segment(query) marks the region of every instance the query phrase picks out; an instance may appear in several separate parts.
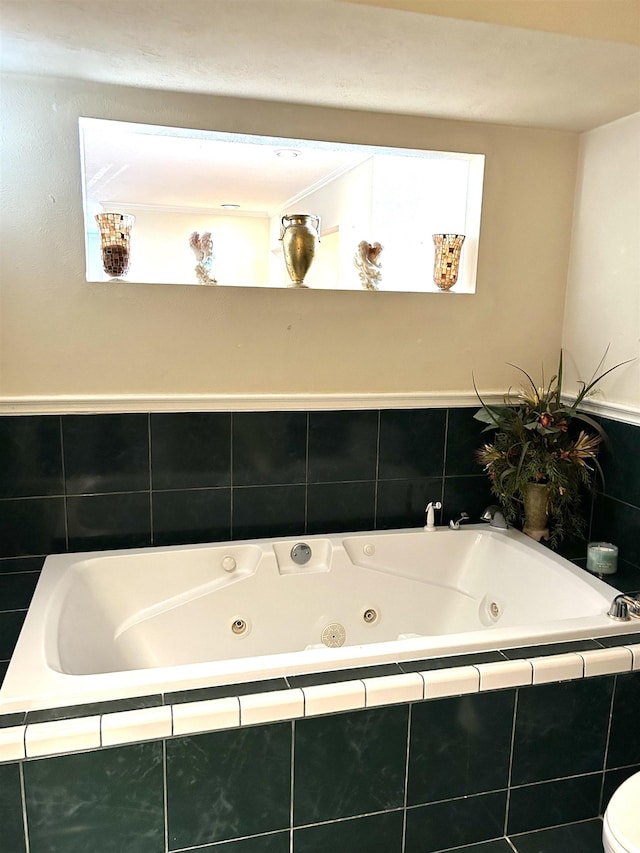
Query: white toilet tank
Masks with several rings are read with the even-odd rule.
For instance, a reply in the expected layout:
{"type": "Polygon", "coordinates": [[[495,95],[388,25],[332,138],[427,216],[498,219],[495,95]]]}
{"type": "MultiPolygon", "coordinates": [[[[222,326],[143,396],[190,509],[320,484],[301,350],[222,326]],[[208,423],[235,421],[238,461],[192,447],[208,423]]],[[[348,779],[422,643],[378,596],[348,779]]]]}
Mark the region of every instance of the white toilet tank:
{"type": "Polygon", "coordinates": [[[624,782],[614,793],[606,810],[603,823],[603,844],[605,853],[640,853],[640,773],[636,773],[624,782]]]}

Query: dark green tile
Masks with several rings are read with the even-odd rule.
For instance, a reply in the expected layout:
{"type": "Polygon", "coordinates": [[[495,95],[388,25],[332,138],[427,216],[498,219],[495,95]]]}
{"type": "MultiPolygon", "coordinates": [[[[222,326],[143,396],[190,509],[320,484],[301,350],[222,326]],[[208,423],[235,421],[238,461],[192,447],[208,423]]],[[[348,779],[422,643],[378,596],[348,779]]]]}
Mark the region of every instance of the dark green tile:
{"type": "Polygon", "coordinates": [[[531,646],[511,648],[502,650],[503,655],[509,659],[514,660],[532,657],[541,657],[579,651],[594,650],[602,647],[595,640],[589,639],[556,643],[531,646]]]}
{"type": "Polygon", "coordinates": [[[66,490],[68,495],[80,495],[110,492],[130,492],[150,489],[148,418],[147,414],[100,414],[96,415],[66,415],[62,417],[66,490]]]}
{"type": "Polygon", "coordinates": [[[602,853],[602,820],[594,819],[583,822],[539,830],[531,833],[510,836],[510,840],[518,853],[602,853]]]}
{"type": "Polygon", "coordinates": [[[640,426],[603,418],[602,425],[606,432],[609,440],[600,453],[599,460],[602,467],[605,479],[604,492],[609,496],[637,507],[640,507],[640,454],[637,450],[640,446],[640,426]]]}
{"type": "Polygon", "coordinates": [[[7,853],[24,853],[25,847],[21,792],[19,772],[19,764],[0,765],[0,851],[7,853]]]}
{"type": "Polygon", "coordinates": [[[202,412],[196,413],[157,413],[151,415],[151,453],[153,490],[171,490],[228,486],[231,481],[231,414],[202,412]]]}
{"type": "Polygon", "coordinates": [[[6,500],[0,501],[0,557],[18,557],[62,552],[66,550],[65,503],[63,497],[43,497],[6,500]]]}
{"type": "Polygon", "coordinates": [[[456,655],[411,661],[403,661],[399,664],[401,669],[406,673],[423,671],[427,671],[458,667],[484,663],[499,662],[504,660],[504,656],[498,651],[488,651],[486,652],[472,653],[460,655],[456,655]]]}
{"type": "Polygon", "coordinates": [[[152,492],[153,530],[154,545],[188,544],[215,541],[227,541],[231,535],[231,489],[220,488],[218,489],[200,489],[156,492],[152,492]]]}
{"type": "MultiPolygon", "coordinates": [[[[425,512],[428,503],[434,501],[441,501],[443,484],[442,478],[432,477],[433,478],[414,479],[382,480],[378,482],[376,514],[376,529],[389,529],[411,527],[422,527],[426,523],[425,512]]],[[[435,517],[436,524],[441,524],[441,510],[435,510],[435,517]]]]}
{"type": "Polygon", "coordinates": [[[456,853],[513,853],[513,849],[509,843],[504,838],[479,843],[456,848],[456,853]]]}
{"type": "Polygon", "coordinates": [[[345,820],[294,830],[294,853],[318,853],[318,851],[344,851],[350,853],[401,853],[403,828],[402,811],[397,811],[345,820]]]}
{"type": "Polygon", "coordinates": [[[597,495],[594,507],[591,534],[591,541],[607,541],[616,544],[619,549],[619,560],[628,562],[636,567],[640,567],[640,507],[633,506],[603,495],[597,495]]]}
{"type": "Polygon", "coordinates": [[[202,853],[206,851],[221,853],[289,853],[290,847],[290,832],[288,831],[272,833],[234,841],[217,843],[211,845],[199,846],[194,853],[202,853]]]}
{"type": "Polygon", "coordinates": [[[162,706],[162,698],[160,694],[97,702],[30,711],[26,713],[26,724],[40,722],[70,719],[108,713],[162,706]]]}
{"type": "Polygon", "coordinates": [[[503,837],[506,802],[506,791],[498,791],[490,793],[445,801],[407,809],[405,853],[431,853],[503,837]]]}
{"type": "Polygon", "coordinates": [[[38,556],[36,557],[20,557],[0,559],[0,574],[6,573],[11,574],[21,572],[31,573],[34,572],[40,572],[43,566],[45,560],[45,556],[38,556]]]}
{"type": "Polygon", "coordinates": [[[10,611],[5,613],[0,612],[0,660],[9,661],[14,650],[23,624],[26,617],[26,611],[10,611]]]}
{"type": "Polygon", "coordinates": [[[284,829],[289,826],[291,778],[291,723],[278,723],[270,725],[210,733],[167,741],[167,804],[170,850],[284,829]]]}
{"type": "Polygon", "coordinates": [[[447,526],[451,520],[459,519],[462,510],[469,515],[470,523],[479,523],[482,514],[488,505],[495,503],[495,498],[491,495],[489,478],[485,476],[453,476],[444,478],[443,509],[442,513],[443,521],[447,526]]]}
{"type": "Polygon", "coordinates": [[[413,805],[506,788],[508,783],[511,739],[515,698],[515,690],[468,695],[426,702],[414,705],[412,710],[407,803],[413,805]]]}
{"type": "Polygon", "coordinates": [[[613,770],[609,770],[605,772],[605,776],[602,794],[602,800],[599,813],[603,816],[612,796],[622,783],[635,774],[640,772],[640,763],[635,765],[613,770]]]}
{"type": "Polygon", "coordinates": [[[67,502],[69,541],[69,550],[74,551],[145,547],[151,545],[150,493],[135,493],[111,494],[68,497],[67,502]]]}
{"type": "Polygon", "coordinates": [[[307,496],[307,533],[315,534],[373,529],[375,516],[375,482],[344,482],[346,483],[313,484],[308,487],[307,496]]]}
{"type": "Polygon", "coordinates": [[[10,416],[0,417],[0,498],[11,497],[43,496],[60,495],[64,494],[60,416],[34,416],[10,416]]]}
{"type": "Polygon", "coordinates": [[[303,674],[302,675],[288,676],[287,680],[290,686],[298,688],[316,685],[328,684],[357,679],[378,677],[403,674],[398,664],[382,664],[380,665],[335,671],[303,674]]]}
{"type": "Polygon", "coordinates": [[[412,479],[424,477],[439,477],[443,475],[444,459],[446,409],[410,409],[405,410],[383,410],[380,414],[379,479],[412,479]]]}
{"type": "Polygon", "coordinates": [[[517,785],[537,781],[581,774],[603,769],[605,747],[607,736],[613,686],[613,676],[601,677],[522,688],[519,693],[513,751],[512,784],[517,785]]]}
{"type": "Polygon", "coordinates": [[[309,416],[309,450],[308,463],[309,467],[308,482],[315,483],[360,480],[374,480],[376,475],[378,425],[378,411],[340,411],[338,412],[311,412],[309,416]]]}
{"type": "Polygon", "coordinates": [[[0,714],[0,728],[4,728],[21,725],[25,722],[26,712],[22,711],[8,714],[0,714]]]}
{"type": "Polygon", "coordinates": [[[395,706],[300,720],[295,723],[294,825],[298,826],[367,813],[397,808],[403,803],[408,713],[408,706],[395,706]]]}
{"type": "Polygon", "coordinates": [[[165,704],[173,704],[239,696],[287,689],[288,686],[284,678],[276,678],[260,681],[216,686],[166,693],[164,696],[165,704]]]}
{"type": "Polygon", "coordinates": [[[474,407],[452,408],[448,409],[447,428],[447,440],[445,470],[445,476],[478,475],[484,472],[476,457],[477,450],[489,440],[487,433],[483,433],[486,424],[474,419],[474,415],[480,404],[474,407]]]}
{"type": "Polygon", "coordinates": [[[232,433],[233,437],[233,486],[248,486],[304,483],[306,478],[307,414],[303,412],[242,412],[233,415],[232,433]]]}
{"type": "Polygon", "coordinates": [[[594,818],[598,816],[602,778],[601,772],[587,775],[512,788],[510,793],[507,835],[527,832],[538,829],[594,818]]]}
{"type": "Polygon", "coordinates": [[[640,671],[616,675],[616,682],[606,765],[608,769],[633,764],[640,763],[640,727],[639,723],[640,705],[640,671]]]}
{"type": "Polygon", "coordinates": [[[146,743],[31,761],[24,764],[26,799],[31,853],[86,853],[93,850],[102,853],[159,853],[164,845],[162,748],[160,742],[146,743]]]}
{"type": "Polygon", "coordinates": [[[32,597],[39,577],[40,572],[22,572],[14,574],[0,574],[0,608],[3,610],[13,610],[28,609],[32,597]]]}
{"type": "Polygon", "coordinates": [[[232,534],[234,540],[253,538],[283,536],[303,534],[305,521],[305,487],[301,485],[277,486],[239,487],[233,489],[232,534]]]}
{"type": "MultiPolygon", "coordinates": [[[[640,643],[640,623],[637,623],[638,627],[638,633],[623,634],[605,637],[600,637],[596,639],[597,644],[602,647],[613,647],[631,644],[636,644],[640,643]]],[[[628,627],[632,627],[634,624],[632,621],[628,627]]]]}

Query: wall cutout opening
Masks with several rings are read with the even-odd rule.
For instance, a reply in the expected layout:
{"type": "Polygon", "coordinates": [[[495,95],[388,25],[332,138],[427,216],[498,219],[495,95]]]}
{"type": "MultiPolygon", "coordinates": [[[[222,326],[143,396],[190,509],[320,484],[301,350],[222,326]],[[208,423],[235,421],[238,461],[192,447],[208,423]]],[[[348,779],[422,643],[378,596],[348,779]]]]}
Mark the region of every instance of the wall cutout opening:
{"type": "Polygon", "coordinates": [[[484,154],[428,151],[172,128],[80,117],[79,122],[86,238],[86,279],[92,283],[118,278],[131,283],[256,287],[295,287],[286,266],[282,241],[283,217],[301,213],[319,217],[318,235],[302,286],[313,289],[366,290],[470,294],[475,292],[484,169],[484,154]],[[135,218],[129,234],[127,271],[121,276],[113,276],[104,270],[102,245],[96,214],[113,213],[135,218]],[[465,235],[456,284],[445,292],[434,283],[435,234],[465,235]]]}

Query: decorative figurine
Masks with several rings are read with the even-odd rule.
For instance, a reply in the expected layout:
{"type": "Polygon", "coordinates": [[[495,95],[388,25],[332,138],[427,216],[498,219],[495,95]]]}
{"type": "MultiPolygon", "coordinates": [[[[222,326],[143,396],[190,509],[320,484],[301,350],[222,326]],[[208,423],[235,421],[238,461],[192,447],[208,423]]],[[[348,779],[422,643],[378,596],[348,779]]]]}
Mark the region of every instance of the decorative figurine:
{"type": "Polygon", "coordinates": [[[204,232],[201,237],[198,232],[194,232],[190,235],[189,244],[198,262],[195,268],[196,274],[199,284],[208,285],[217,285],[216,279],[211,277],[213,256],[212,252],[213,248],[213,244],[210,232],[204,232]]]}
{"type": "Polygon", "coordinates": [[[354,264],[358,270],[359,277],[363,288],[372,291],[379,290],[378,286],[382,278],[381,265],[379,259],[379,255],[383,249],[382,245],[378,242],[371,244],[363,240],[358,245],[358,249],[354,257],[354,264]]]}

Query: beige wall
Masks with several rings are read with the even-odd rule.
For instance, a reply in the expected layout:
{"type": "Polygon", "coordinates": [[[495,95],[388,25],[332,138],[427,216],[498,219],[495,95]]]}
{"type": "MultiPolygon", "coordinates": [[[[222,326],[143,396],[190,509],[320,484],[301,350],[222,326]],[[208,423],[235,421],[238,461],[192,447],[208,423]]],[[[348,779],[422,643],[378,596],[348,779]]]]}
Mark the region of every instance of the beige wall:
{"type": "Polygon", "coordinates": [[[636,362],[614,372],[602,385],[602,391],[592,400],[621,405],[640,413],[640,112],[585,134],[581,138],[571,255],[562,342],[567,354],[566,391],[573,389],[577,378],[588,380],[609,345],[610,349],[605,368],[634,357],[636,362]]]}
{"type": "Polygon", "coordinates": [[[577,136],[569,133],[228,99],[17,76],[3,81],[2,320],[2,396],[129,394],[469,392],[472,368],[483,389],[502,389],[515,380],[507,360],[536,371],[542,359],[554,363],[560,346],[578,144],[577,136]],[[486,162],[477,290],[473,296],[216,288],[85,283],[77,119],[79,115],[198,128],[482,153],[486,162]]]}

